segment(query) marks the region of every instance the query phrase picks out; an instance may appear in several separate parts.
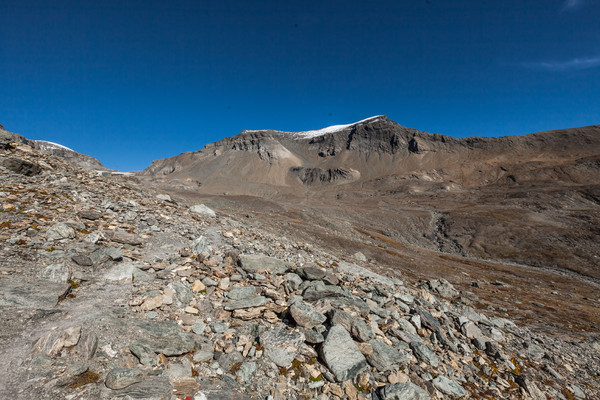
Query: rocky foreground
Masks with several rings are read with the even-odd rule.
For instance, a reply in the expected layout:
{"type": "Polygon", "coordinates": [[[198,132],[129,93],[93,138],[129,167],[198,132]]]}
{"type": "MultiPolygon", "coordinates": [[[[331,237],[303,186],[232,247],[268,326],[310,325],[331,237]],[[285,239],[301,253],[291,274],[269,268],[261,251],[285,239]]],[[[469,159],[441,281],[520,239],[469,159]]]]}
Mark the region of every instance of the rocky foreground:
{"type": "Polygon", "coordinates": [[[257,222],[250,216],[241,222],[204,206],[179,204],[165,194],[156,194],[127,177],[102,177],[21,143],[0,140],[0,321],[0,398],[13,399],[384,399],[484,398],[489,399],[599,399],[600,343],[547,337],[470,307],[474,294],[459,292],[443,279],[412,283],[401,275],[402,266],[388,276],[372,272],[373,265],[360,254],[327,254],[315,243],[298,243],[257,222]]]}

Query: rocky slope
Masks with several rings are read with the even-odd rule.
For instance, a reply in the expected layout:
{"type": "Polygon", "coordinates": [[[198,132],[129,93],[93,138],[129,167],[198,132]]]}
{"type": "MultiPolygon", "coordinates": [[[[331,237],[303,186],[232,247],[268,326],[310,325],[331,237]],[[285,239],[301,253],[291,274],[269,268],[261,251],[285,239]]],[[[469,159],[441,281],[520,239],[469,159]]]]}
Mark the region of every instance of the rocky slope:
{"type": "Polygon", "coordinates": [[[20,135],[6,131],[2,125],[0,125],[0,147],[5,148],[10,147],[10,143],[18,143],[21,147],[21,151],[28,147],[40,150],[46,153],[55,155],[74,163],[86,169],[93,170],[98,170],[102,171],[107,170],[100,161],[93,157],[75,151],[62,145],[42,140],[30,140],[20,135]]]}
{"type": "Polygon", "coordinates": [[[538,333],[508,319],[474,308],[476,296],[472,291],[458,291],[444,279],[414,280],[403,273],[403,265],[375,273],[380,267],[360,253],[344,252],[286,235],[266,219],[241,217],[153,192],[131,177],[102,177],[39,150],[7,144],[0,152],[21,168],[0,167],[2,209],[0,227],[0,358],[0,397],[15,399],[289,399],[418,399],[465,398],[548,399],[599,398],[600,345],[597,336],[567,340],[538,333]]]}

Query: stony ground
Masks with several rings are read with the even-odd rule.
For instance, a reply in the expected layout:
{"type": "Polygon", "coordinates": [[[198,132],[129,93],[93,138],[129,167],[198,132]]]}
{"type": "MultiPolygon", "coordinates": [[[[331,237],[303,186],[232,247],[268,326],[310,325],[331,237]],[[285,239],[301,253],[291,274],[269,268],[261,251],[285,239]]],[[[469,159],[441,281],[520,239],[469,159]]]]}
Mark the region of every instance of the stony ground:
{"type": "Polygon", "coordinates": [[[15,399],[382,399],[482,398],[487,399],[600,399],[600,342],[592,340],[567,341],[531,331],[504,318],[490,316],[472,308],[472,293],[460,292],[442,278],[419,282],[402,275],[400,267],[390,277],[372,272],[376,268],[361,254],[334,253],[315,243],[300,242],[253,218],[235,218],[199,205],[180,204],[164,194],[155,193],[127,177],[102,177],[26,146],[0,142],[0,320],[0,398],[15,399]]]}

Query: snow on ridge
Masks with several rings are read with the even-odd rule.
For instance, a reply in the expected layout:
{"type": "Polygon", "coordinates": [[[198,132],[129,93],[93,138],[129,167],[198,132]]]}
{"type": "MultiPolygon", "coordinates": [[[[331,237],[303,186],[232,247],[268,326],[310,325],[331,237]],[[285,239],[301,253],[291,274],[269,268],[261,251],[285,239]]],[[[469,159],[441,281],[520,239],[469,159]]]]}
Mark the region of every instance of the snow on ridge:
{"type": "Polygon", "coordinates": [[[354,123],[342,125],[335,125],[327,127],[317,130],[306,131],[294,133],[295,136],[303,139],[307,139],[316,137],[331,133],[338,132],[343,130],[354,125],[366,122],[374,121],[384,116],[381,115],[377,115],[379,116],[375,116],[368,118],[364,119],[354,123]]]}
{"type": "Polygon", "coordinates": [[[75,152],[75,151],[63,145],[56,143],[48,141],[42,140],[37,140],[36,142],[40,144],[43,148],[44,146],[49,147],[55,147],[64,149],[75,152]]]}
{"type": "Polygon", "coordinates": [[[382,115],[379,115],[371,117],[349,124],[339,125],[335,125],[316,130],[305,131],[299,132],[294,132],[274,131],[269,129],[257,130],[243,130],[242,133],[254,133],[267,131],[271,131],[279,133],[284,133],[294,135],[294,137],[302,139],[307,139],[341,131],[355,125],[367,122],[374,121],[385,116],[382,115]]]}

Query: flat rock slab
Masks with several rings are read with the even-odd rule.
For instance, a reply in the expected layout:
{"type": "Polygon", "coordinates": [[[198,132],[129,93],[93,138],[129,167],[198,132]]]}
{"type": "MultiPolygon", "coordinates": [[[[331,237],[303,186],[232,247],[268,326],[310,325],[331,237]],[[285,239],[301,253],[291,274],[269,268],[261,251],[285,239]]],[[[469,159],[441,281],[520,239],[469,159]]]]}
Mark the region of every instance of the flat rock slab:
{"type": "Polygon", "coordinates": [[[289,310],[295,322],[299,325],[308,328],[312,328],[325,322],[327,318],[326,316],[317,310],[316,307],[309,303],[301,301],[294,303],[289,310]]]}
{"type": "Polygon", "coordinates": [[[379,391],[379,398],[382,400],[429,400],[431,399],[429,395],[425,390],[418,386],[410,382],[406,382],[404,383],[398,383],[389,385],[382,387],[379,391]]]}
{"type": "Polygon", "coordinates": [[[110,237],[113,242],[121,243],[122,244],[137,245],[141,245],[142,241],[140,237],[134,234],[128,232],[120,231],[116,231],[112,233],[111,237],[110,237]]]}
{"type": "Polygon", "coordinates": [[[251,273],[262,273],[266,272],[275,275],[283,274],[287,272],[290,267],[288,263],[284,261],[264,255],[240,255],[239,260],[241,268],[245,271],[251,273]]]}
{"type": "Polygon", "coordinates": [[[236,287],[229,291],[226,295],[232,300],[239,300],[247,298],[252,297],[257,294],[258,290],[255,286],[242,286],[240,287],[236,287]]]}
{"type": "Polygon", "coordinates": [[[388,286],[392,287],[395,285],[391,279],[359,266],[358,265],[342,261],[337,268],[338,272],[353,275],[357,275],[364,278],[368,278],[378,283],[388,286]]]}
{"type": "Polygon", "coordinates": [[[453,380],[443,375],[439,375],[439,376],[435,378],[432,382],[435,387],[440,391],[446,395],[452,397],[456,397],[460,398],[466,395],[466,391],[462,387],[462,386],[453,380]]]}
{"type": "Polygon", "coordinates": [[[64,298],[71,289],[70,285],[66,283],[59,283],[41,279],[35,279],[19,276],[13,277],[5,277],[0,280],[0,306],[11,306],[21,308],[46,309],[51,309],[55,307],[60,299],[64,298]]]}
{"type": "Polygon", "coordinates": [[[399,364],[408,364],[408,355],[404,352],[402,352],[388,345],[380,340],[374,339],[368,342],[372,345],[373,352],[367,356],[368,362],[380,372],[384,372],[393,370],[397,368],[399,364]]]}
{"type": "Polygon", "coordinates": [[[194,339],[192,334],[183,330],[175,321],[171,320],[157,322],[137,321],[133,322],[138,329],[138,339],[135,344],[155,353],[161,353],[167,356],[176,356],[190,352],[194,348],[195,344],[194,339]]]}
{"type": "Polygon", "coordinates": [[[257,296],[244,299],[231,301],[224,305],[224,309],[227,311],[250,308],[258,307],[262,306],[267,303],[266,297],[262,296],[257,296]]]}
{"type": "Polygon", "coordinates": [[[170,400],[171,400],[173,393],[173,387],[168,377],[163,375],[158,376],[149,376],[140,382],[134,383],[122,389],[111,391],[110,395],[115,397],[110,398],[122,398],[127,397],[134,399],[170,400]]]}
{"type": "Polygon", "coordinates": [[[260,344],[265,350],[265,356],[272,360],[277,365],[280,367],[288,367],[292,362],[298,353],[302,344],[305,339],[304,334],[300,332],[296,332],[283,329],[272,329],[266,331],[260,335],[260,344]]]}
{"type": "Polygon", "coordinates": [[[130,281],[149,281],[153,279],[153,276],[141,270],[131,263],[122,263],[114,266],[105,273],[104,277],[106,280],[117,281],[127,280],[130,281]]]}
{"type": "Polygon", "coordinates": [[[367,361],[354,342],[346,329],[340,325],[334,325],[329,331],[321,349],[321,355],[330,371],[335,375],[337,381],[342,382],[352,379],[362,371],[367,368],[367,361]]]}
{"type": "Polygon", "coordinates": [[[115,368],[108,372],[105,382],[105,384],[108,388],[116,390],[122,389],[144,380],[146,374],[142,370],[126,368],[115,368]]]}

